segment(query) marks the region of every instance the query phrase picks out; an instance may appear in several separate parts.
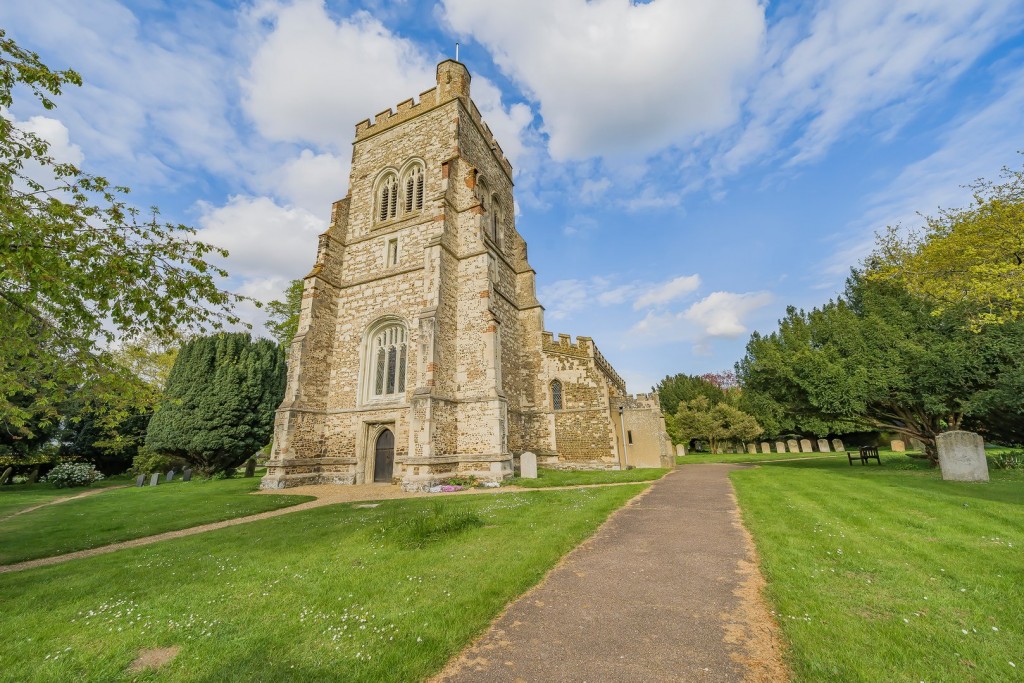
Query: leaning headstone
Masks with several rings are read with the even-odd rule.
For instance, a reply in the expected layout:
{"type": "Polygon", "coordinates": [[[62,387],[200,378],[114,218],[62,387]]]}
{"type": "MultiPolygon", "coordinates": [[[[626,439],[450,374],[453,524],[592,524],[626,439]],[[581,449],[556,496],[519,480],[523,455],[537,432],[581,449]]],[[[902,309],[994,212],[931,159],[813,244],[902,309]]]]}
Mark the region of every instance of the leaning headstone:
{"type": "Polygon", "coordinates": [[[989,481],[989,475],[987,462],[984,450],[984,439],[977,433],[957,430],[939,434],[936,438],[941,475],[944,480],[961,481],[989,481]]]}
{"type": "Polygon", "coordinates": [[[813,452],[812,442],[808,439],[800,439],[800,448],[802,453],[806,453],[813,452]]]}
{"type": "Polygon", "coordinates": [[[40,466],[36,465],[31,472],[29,476],[29,484],[36,484],[40,476],[40,466]]]}
{"type": "Polygon", "coordinates": [[[159,482],[160,478],[160,474],[158,473],[153,473],[150,480],[150,486],[157,486],[159,482]]]}
{"type": "Polygon", "coordinates": [[[827,439],[818,439],[817,442],[819,452],[825,453],[830,452],[829,443],[827,439]]]}
{"type": "Polygon", "coordinates": [[[165,482],[168,483],[172,482],[175,474],[175,472],[173,469],[167,472],[165,482]]]}
{"type": "Polygon", "coordinates": [[[136,487],[143,487],[145,483],[145,474],[141,474],[137,476],[136,481],[136,487]]]}
{"type": "Polygon", "coordinates": [[[537,467],[537,456],[531,452],[524,452],[520,457],[520,477],[534,479],[538,478],[537,467]]]}
{"type": "Polygon", "coordinates": [[[681,443],[675,446],[676,455],[681,457],[686,455],[686,445],[681,443]]]}
{"type": "Polygon", "coordinates": [[[747,453],[752,455],[756,455],[758,451],[756,445],[753,443],[749,443],[751,444],[747,444],[747,453]]]}
{"type": "Polygon", "coordinates": [[[832,447],[834,451],[839,452],[845,452],[845,448],[844,444],[841,439],[835,438],[832,441],[832,447]]]}
{"type": "Polygon", "coordinates": [[[245,477],[249,478],[253,477],[255,473],[256,463],[256,459],[253,457],[246,461],[245,477]]]}
{"type": "Polygon", "coordinates": [[[910,449],[915,451],[921,453],[925,452],[925,444],[920,440],[912,437],[909,441],[910,449]]]}
{"type": "Polygon", "coordinates": [[[776,451],[778,453],[786,453],[786,444],[780,440],[775,443],[776,451]]]}
{"type": "Polygon", "coordinates": [[[906,448],[904,442],[901,440],[892,440],[891,443],[891,450],[894,452],[905,452],[906,448]]]}
{"type": "Polygon", "coordinates": [[[185,482],[190,482],[192,475],[192,468],[186,468],[183,472],[183,476],[182,481],[185,482]]]}
{"type": "Polygon", "coordinates": [[[771,447],[769,442],[761,442],[760,447],[761,453],[765,454],[767,453],[771,453],[771,447]]]}
{"type": "Polygon", "coordinates": [[[787,440],[788,451],[791,453],[799,453],[799,447],[798,442],[794,439],[787,440]]]}
{"type": "Polygon", "coordinates": [[[11,476],[13,471],[13,467],[8,466],[0,475],[0,485],[4,485],[11,476]]]}

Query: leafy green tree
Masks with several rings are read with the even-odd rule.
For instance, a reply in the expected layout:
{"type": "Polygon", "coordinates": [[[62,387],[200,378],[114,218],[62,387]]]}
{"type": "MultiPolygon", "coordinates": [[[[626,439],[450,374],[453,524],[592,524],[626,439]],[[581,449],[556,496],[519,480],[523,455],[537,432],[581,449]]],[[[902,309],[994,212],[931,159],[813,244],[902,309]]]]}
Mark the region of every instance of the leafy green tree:
{"type": "Polygon", "coordinates": [[[696,439],[707,441],[712,452],[718,452],[723,441],[734,441],[747,442],[757,437],[763,431],[754,418],[723,401],[713,405],[706,396],[698,396],[688,401],[680,401],[676,411],[666,421],[669,431],[675,435],[678,441],[690,441],[696,439]]]}
{"type": "Polygon", "coordinates": [[[712,406],[726,399],[726,392],[706,376],[689,375],[680,373],[672,376],[666,376],[655,388],[659,395],[663,415],[674,415],[680,403],[684,401],[690,401],[702,395],[712,406]]]}
{"type": "Polygon", "coordinates": [[[304,279],[295,279],[290,282],[285,292],[284,300],[275,300],[267,304],[268,316],[267,328],[282,347],[287,351],[290,347],[292,341],[298,330],[304,284],[304,279]]]}
{"type": "MultiPolygon", "coordinates": [[[[146,331],[166,339],[178,331],[239,322],[231,309],[240,298],[218,288],[217,280],[227,274],[206,261],[209,257],[226,256],[226,252],[192,239],[194,228],[160,222],[155,208],[147,218],[124,200],[129,190],[51,157],[47,142],[23,129],[8,114],[0,115],[0,315],[4,328],[0,354],[0,431],[11,440],[32,438],[57,424],[65,391],[90,383],[114,396],[132,390],[133,380],[104,349],[117,339],[133,339],[146,331]]],[[[0,30],[0,108],[11,110],[15,92],[29,92],[46,110],[55,108],[53,99],[67,86],[81,86],[81,78],[74,70],[53,71],[0,30]]]]}
{"type": "Polygon", "coordinates": [[[957,309],[965,310],[972,327],[1024,318],[1024,169],[1003,168],[1000,183],[981,179],[969,185],[973,196],[972,202],[964,208],[944,209],[936,217],[925,217],[924,228],[905,234],[900,226],[890,227],[884,235],[879,236],[877,249],[870,260],[869,278],[898,283],[913,294],[928,299],[936,316],[957,309]]]}
{"type": "Polygon", "coordinates": [[[809,312],[789,308],[777,331],[766,336],[754,333],[747,346],[746,357],[736,366],[746,395],[776,407],[781,428],[820,435],[872,429],[897,432],[922,441],[932,462],[937,462],[934,437],[942,431],[960,428],[966,416],[984,417],[984,398],[997,388],[1005,372],[1019,373],[1024,359],[1024,327],[1005,328],[1000,335],[971,332],[954,312],[936,314],[928,303],[889,283],[867,280],[857,271],[849,279],[844,297],[809,312]]]}
{"type": "Polygon", "coordinates": [[[205,473],[226,471],[238,466],[269,441],[272,433],[274,412],[283,399],[286,375],[284,355],[279,345],[266,339],[252,340],[248,333],[220,333],[212,336],[194,338],[183,346],[171,371],[164,394],[150,423],[146,437],[146,447],[153,452],[183,458],[205,473]]]}

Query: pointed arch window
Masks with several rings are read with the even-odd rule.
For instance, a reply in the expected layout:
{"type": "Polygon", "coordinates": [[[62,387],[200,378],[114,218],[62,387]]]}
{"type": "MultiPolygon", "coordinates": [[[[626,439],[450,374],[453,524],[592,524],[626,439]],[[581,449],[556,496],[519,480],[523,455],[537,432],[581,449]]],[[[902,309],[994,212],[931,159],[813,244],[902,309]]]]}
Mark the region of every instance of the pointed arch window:
{"type": "Polygon", "coordinates": [[[404,212],[420,211],[423,207],[424,191],[424,174],[422,164],[415,163],[405,172],[403,186],[404,212]]]}
{"type": "Polygon", "coordinates": [[[497,202],[495,197],[492,197],[491,204],[490,227],[489,231],[491,239],[500,247],[501,241],[502,219],[501,210],[497,202]]]}
{"type": "Polygon", "coordinates": [[[378,186],[377,201],[377,221],[384,221],[392,219],[396,217],[398,212],[399,198],[399,188],[397,176],[393,172],[385,175],[380,182],[378,186]]]}
{"type": "Polygon", "coordinates": [[[557,379],[552,381],[550,385],[552,405],[553,410],[562,410],[563,407],[562,383],[557,379]]]}
{"type": "Polygon", "coordinates": [[[408,349],[406,328],[401,323],[391,322],[375,328],[368,338],[366,383],[368,387],[367,396],[370,400],[399,399],[405,392],[408,349]]]}

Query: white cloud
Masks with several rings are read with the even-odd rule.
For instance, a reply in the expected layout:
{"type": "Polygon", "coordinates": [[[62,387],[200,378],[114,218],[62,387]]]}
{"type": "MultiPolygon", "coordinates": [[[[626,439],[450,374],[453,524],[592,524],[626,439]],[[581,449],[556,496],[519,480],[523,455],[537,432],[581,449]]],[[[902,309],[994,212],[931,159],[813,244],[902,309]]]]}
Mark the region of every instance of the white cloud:
{"type": "Polygon", "coordinates": [[[538,298],[545,307],[546,311],[546,317],[551,320],[560,320],[565,318],[571,313],[585,307],[590,299],[595,286],[594,282],[590,282],[574,279],[567,279],[553,282],[540,288],[538,292],[538,298]]]}
{"type": "Polygon", "coordinates": [[[698,134],[721,129],[736,121],[741,97],[741,83],[758,58],[764,31],[764,8],[755,0],[703,0],[688,2],[657,0],[642,4],[613,0],[521,0],[515,3],[482,3],[475,0],[443,0],[444,17],[457,33],[470,35],[487,48],[502,71],[519,83],[539,104],[552,155],[557,160],[606,155],[643,155],[698,134]]]}
{"type": "Polygon", "coordinates": [[[802,13],[781,19],[769,28],[764,70],[746,106],[748,116],[741,133],[713,163],[718,175],[732,172],[764,156],[777,153],[781,146],[795,163],[815,160],[852,127],[860,127],[876,113],[888,109],[898,122],[920,107],[932,92],[951,83],[995,43],[1021,26],[1022,10],[1018,0],[910,0],[894,3],[890,0],[831,0],[820,3],[808,21],[802,13]]]}
{"type": "Polygon", "coordinates": [[[478,108],[485,122],[494,135],[506,157],[518,172],[521,165],[529,165],[538,152],[532,148],[539,144],[529,129],[534,117],[533,110],[525,103],[514,103],[507,109],[503,106],[501,90],[489,80],[479,75],[473,75],[471,79],[471,98],[478,108]]]}
{"type": "Polygon", "coordinates": [[[434,62],[414,43],[393,33],[369,13],[360,11],[337,22],[328,15],[322,0],[299,0],[295,3],[265,2],[253,9],[250,19],[256,27],[273,26],[262,38],[252,58],[247,77],[243,81],[245,109],[263,135],[272,140],[318,144],[341,150],[348,146],[354,135],[354,124],[425,90],[435,83],[434,62]]]}
{"type": "Polygon", "coordinates": [[[628,336],[636,346],[660,345],[683,341],[693,342],[697,351],[707,351],[711,339],[734,339],[750,331],[746,319],[754,312],[773,302],[774,296],[768,292],[738,293],[719,291],[710,294],[681,312],[660,312],[652,311],[632,327],[628,336]]]}
{"type": "Polygon", "coordinates": [[[48,143],[49,147],[48,153],[57,163],[69,163],[77,165],[81,165],[84,160],[84,155],[81,149],[77,144],[71,143],[68,129],[62,122],[55,119],[43,116],[32,116],[27,121],[15,123],[20,129],[34,134],[48,143]]]}
{"type": "Polygon", "coordinates": [[[332,203],[345,195],[349,177],[350,161],[346,158],[329,153],[317,154],[308,149],[304,149],[299,156],[288,161],[275,173],[267,177],[265,185],[266,189],[285,199],[293,205],[326,220],[329,216],[332,203]]]}
{"type": "Polygon", "coordinates": [[[649,287],[640,294],[633,303],[633,309],[638,310],[644,308],[664,305],[693,292],[700,286],[701,282],[699,275],[680,276],[666,282],[649,287]]]}
{"type": "Polygon", "coordinates": [[[241,279],[243,288],[254,286],[253,281],[269,279],[289,280],[305,276],[312,266],[315,256],[318,235],[326,229],[326,223],[304,209],[279,206],[267,197],[233,196],[226,205],[219,207],[205,206],[199,221],[198,239],[229,250],[226,266],[232,275],[241,279]]]}

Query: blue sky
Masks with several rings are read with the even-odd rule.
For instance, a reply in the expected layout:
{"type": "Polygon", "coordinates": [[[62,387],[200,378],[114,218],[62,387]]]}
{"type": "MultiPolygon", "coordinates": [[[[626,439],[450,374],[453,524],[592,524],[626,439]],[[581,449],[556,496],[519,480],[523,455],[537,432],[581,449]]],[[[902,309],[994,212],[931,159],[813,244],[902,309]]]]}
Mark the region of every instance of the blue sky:
{"type": "MultiPolygon", "coordinates": [[[[667,374],[731,368],[753,330],[771,331],[787,305],[812,307],[840,293],[848,269],[870,251],[874,232],[890,224],[917,225],[918,214],[965,203],[964,183],[1021,164],[1024,145],[1024,4],[1017,0],[839,0],[766,3],[749,0],[578,0],[334,2],[315,0],[226,3],[90,0],[8,0],[0,5],[0,26],[54,68],[74,67],[86,83],[61,97],[57,111],[35,110],[25,98],[6,114],[51,141],[55,154],[131,187],[138,206],[159,205],[165,218],[194,225],[203,239],[229,248],[230,287],[265,301],[279,296],[288,280],[308,273],[332,201],[346,194],[354,123],[432,87],[434,66],[461,42],[461,59],[473,73],[473,97],[516,169],[517,228],[527,240],[549,331],[592,336],[634,391],[643,391],[667,374]]],[[[243,314],[261,330],[262,312],[247,308],[243,314]]]]}

